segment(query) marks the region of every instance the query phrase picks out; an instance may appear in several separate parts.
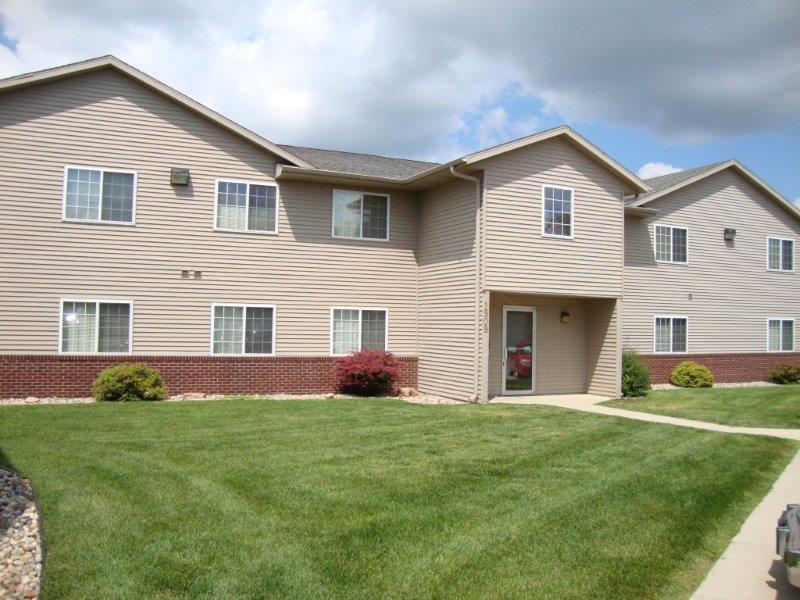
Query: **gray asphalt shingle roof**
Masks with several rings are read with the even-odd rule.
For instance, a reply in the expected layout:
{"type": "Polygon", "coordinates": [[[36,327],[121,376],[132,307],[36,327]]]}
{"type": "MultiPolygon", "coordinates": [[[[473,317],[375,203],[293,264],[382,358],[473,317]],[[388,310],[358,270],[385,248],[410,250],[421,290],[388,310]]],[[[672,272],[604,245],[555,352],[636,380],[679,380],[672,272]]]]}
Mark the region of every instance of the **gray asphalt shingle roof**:
{"type": "Polygon", "coordinates": [[[653,189],[638,196],[637,201],[645,199],[649,196],[699,175],[716,167],[726,161],[720,161],[718,162],[661,176],[645,179],[643,180],[653,189]]]}
{"type": "Polygon", "coordinates": [[[341,151],[320,149],[279,144],[281,148],[320,169],[352,174],[399,179],[404,179],[440,165],[436,163],[341,151]]]}

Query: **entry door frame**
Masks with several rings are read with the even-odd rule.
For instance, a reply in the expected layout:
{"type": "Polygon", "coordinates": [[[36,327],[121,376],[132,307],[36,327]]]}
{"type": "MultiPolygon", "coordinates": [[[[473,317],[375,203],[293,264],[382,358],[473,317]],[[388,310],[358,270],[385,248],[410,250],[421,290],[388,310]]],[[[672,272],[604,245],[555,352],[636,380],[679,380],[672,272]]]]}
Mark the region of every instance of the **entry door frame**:
{"type": "Polygon", "coordinates": [[[503,395],[534,395],[536,388],[536,376],[538,368],[538,345],[536,337],[537,329],[537,312],[536,307],[530,306],[504,305],[503,310],[502,333],[501,362],[501,382],[503,395]],[[531,390],[506,390],[507,342],[507,314],[510,312],[516,312],[531,313],[532,317],[532,329],[531,333],[532,351],[531,390]]]}

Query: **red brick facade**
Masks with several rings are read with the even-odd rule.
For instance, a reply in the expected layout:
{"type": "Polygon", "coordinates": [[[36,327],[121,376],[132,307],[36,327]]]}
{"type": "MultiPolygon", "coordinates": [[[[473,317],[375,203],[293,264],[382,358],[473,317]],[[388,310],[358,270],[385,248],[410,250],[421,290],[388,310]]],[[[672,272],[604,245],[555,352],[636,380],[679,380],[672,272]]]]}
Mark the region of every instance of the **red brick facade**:
{"type": "MultiPolygon", "coordinates": [[[[144,362],[160,371],[171,394],[198,392],[219,394],[310,393],[334,392],[334,381],[330,373],[334,358],[327,357],[163,356],[77,356],[55,355],[0,355],[0,398],[33,396],[82,397],[91,395],[91,385],[100,370],[121,362],[144,362]]],[[[417,387],[417,357],[398,357],[400,375],[398,386],[417,387]]]]}
{"type": "Polygon", "coordinates": [[[717,354],[647,355],[641,356],[650,369],[652,383],[668,383],[671,370],[682,361],[690,360],[705,365],[712,373],[716,381],[721,383],[758,381],[765,380],[770,369],[779,364],[788,364],[800,366],[800,351],[790,353],[751,353],[717,354]]]}

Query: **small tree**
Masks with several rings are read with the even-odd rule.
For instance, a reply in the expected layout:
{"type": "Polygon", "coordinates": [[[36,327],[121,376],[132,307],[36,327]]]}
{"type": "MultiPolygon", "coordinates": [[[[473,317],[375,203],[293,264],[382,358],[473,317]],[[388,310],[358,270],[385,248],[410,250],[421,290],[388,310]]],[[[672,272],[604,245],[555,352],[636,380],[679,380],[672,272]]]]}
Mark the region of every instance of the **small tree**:
{"type": "Polygon", "coordinates": [[[363,396],[379,396],[391,393],[398,375],[398,365],[396,359],[390,352],[369,349],[354,353],[336,360],[332,369],[332,374],[336,380],[338,389],[345,393],[363,396]]]}
{"type": "Polygon", "coordinates": [[[622,361],[622,378],[621,387],[623,397],[641,397],[646,395],[651,386],[649,370],[635,350],[629,348],[623,350],[622,361]]]}
{"type": "Polygon", "coordinates": [[[168,393],[160,373],[155,369],[143,363],[121,363],[102,371],[95,380],[93,384],[93,394],[97,401],[157,401],[165,399],[168,393]]]}
{"type": "Polygon", "coordinates": [[[670,382],[679,387],[693,388],[712,387],[714,383],[714,379],[712,374],[708,368],[698,363],[691,361],[684,361],[675,367],[672,371],[670,377],[670,382]]]}

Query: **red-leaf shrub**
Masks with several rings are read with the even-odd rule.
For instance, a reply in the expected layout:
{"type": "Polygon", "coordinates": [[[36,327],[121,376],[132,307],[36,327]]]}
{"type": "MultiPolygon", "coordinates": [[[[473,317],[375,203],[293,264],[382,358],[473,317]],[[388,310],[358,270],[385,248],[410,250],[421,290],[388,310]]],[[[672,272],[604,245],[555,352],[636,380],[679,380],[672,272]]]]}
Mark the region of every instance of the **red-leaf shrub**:
{"type": "Polygon", "coordinates": [[[337,383],[339,390],[345,393],[363,396],[379,396],[391,393],[394,387],[394,383],[398,375],[398,365],[394,356],[389,352],[378,350],[363,350],[335,360],[332,373],[337,383]]]}

